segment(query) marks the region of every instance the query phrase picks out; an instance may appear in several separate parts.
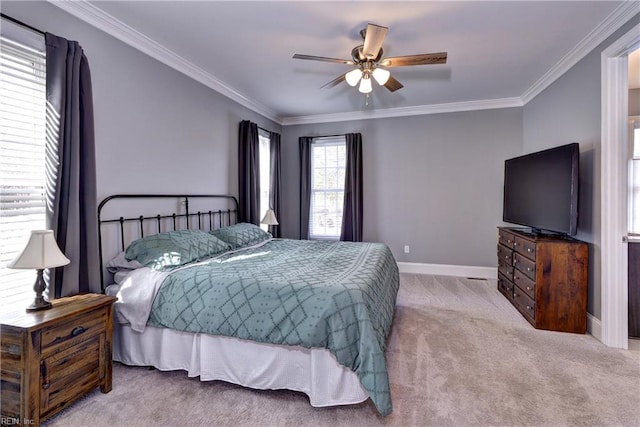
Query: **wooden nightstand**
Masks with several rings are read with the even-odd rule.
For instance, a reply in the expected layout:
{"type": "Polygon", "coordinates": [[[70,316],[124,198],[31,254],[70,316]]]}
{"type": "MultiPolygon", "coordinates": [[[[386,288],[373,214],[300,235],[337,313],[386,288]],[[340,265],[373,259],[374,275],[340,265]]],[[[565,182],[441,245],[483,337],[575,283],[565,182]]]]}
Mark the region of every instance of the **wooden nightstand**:
{"type": "Polygon", "coordinates": [[[104,394],[112,389],[112,341],[113,323],[112,305],[117,298],[98,294],[85,294],[54,300],[52,309],[27,313],[23,307],[10,313],[0,313],[0,344],[1,388],[0,392],[2,424],[19,425],[35,425],[57,413],[76,399],[98,386],[104,394]]]}

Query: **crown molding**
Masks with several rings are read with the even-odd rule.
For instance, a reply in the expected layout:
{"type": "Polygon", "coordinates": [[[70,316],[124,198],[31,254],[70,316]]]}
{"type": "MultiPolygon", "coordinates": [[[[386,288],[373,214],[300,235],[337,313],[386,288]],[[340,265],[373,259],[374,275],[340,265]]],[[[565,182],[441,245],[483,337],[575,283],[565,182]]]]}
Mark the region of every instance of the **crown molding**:
{"type": "Polygon", "coordinates": [[[148,37],[90,3],[84,0],[78,1],[67,1],[47,0],[53,5],[106,33],[153,58],[178,71],[214,90],[243,106],[281,125],[281,119],[274,111],[241,93],[209,73],[148,37]]]}
{"type": "Polygon", "coordinates": [[[488,100],[473,101],[405,107],[359,111],[352,112],[325,114],[291,117],[283,117],[281,125],[286,126],[295,125],[359,120],[376,119],[422,115],[480,110],[521,107],[524,105],[522,101],[519,97],[488,100]]]}
{"type": "Polygon", "coordinates": [[[617,8],[602,22],[584,38],[568,53],[546,73],[526,91],[521,97],[525,105],[528,103],[576,64],[634,16],[640,12],[640,2],[636,1],[626,1],[617,8]]]}
{"type": "Polygon", "coordinates": [[[227,97],[245,107],[283,126],[305,124],[374,119],[489,109],[521,107],[529,102],[577,63],[636,14],[639,12],[640,1],[626,1],[615,10],[542,77],[519,97],[454,103],[426,105],[386,109],[315,115],[282,117],[266,106],[241,93],[216,77],[124,23],[85,0],[70,1],[46,0],[53,5],[180,72],[227,97]]]}

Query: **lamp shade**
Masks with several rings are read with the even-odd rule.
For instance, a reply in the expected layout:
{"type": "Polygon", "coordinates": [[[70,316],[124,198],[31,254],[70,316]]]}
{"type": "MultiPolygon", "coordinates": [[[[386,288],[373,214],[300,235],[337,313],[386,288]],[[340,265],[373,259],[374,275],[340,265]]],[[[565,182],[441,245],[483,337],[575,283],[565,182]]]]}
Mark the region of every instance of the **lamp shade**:
{"type": "Polygon", "coordinates": [[[362,76],[362,71],[357,68],[350,71],[345,74],[345,79],[348,84],[353,87],[355,87],[362,76]]]}
{"type": "Polygon", "coordinates": [[[43,269],[61,266],[69,264],[70,260],[61,252],[54,238],[53,230],[33,230],[26,246],[20,255],[7,265],[8,268],[17,269],[43,269]]]}
{"type": "Polygon", "coordinates": [[[373,76],[380,85],[384,85],[388,80],[390,76],[390,71],[379,68],[377,68],[373,70],[372,74],[373,76]]]}
{"type": "Polygon", "coordinates": [[[363,75],[362,79],[361,79],[359,87],[359,91],[364,94],[369,93],[372,91],[372,87],[371,80],[368,75],[363,75]]]}
{"type": "Polygon", "coordinates": [[[268,209],[265,214],[261,221],[261,224],[272,225],[279,225],[279,224],[276,217],[274,212],[272,209],[268,209]]]}

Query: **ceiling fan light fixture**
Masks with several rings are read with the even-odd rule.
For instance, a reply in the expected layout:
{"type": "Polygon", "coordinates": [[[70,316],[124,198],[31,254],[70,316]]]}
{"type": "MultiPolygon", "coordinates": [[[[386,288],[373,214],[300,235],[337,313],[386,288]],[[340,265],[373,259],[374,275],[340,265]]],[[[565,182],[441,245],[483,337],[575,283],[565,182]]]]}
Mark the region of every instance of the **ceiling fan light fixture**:
{"type": "Polygon", "coordinates": [[[360,80],[362,76],[362,72],[360,69],[356,68],[345,74],[345,79],[348,84],[353,87],[357,85],[360,80]]]}
{"type": "Polygon", "coordinates": [[[370,93],[372,90],[372,85],[371,80],[369,76],[365,74],[364,76],[363,74],[361,81],[360,80],[359,92],[363,93],[364,94],[370,93]]]}
{"type": "Polygon", "coordinates": [[[387,70],[379,68],[377,68],[373,70],[372,74],[378,84],[383,85],[387,82],[390,76],[390,72],[387,70]]]}

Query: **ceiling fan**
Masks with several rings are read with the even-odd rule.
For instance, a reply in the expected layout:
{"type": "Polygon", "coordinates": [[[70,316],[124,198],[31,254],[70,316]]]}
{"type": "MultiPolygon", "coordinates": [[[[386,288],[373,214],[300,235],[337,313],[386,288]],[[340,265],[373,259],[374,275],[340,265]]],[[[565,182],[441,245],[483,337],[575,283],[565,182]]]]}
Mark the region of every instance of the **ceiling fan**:
{"type": "Polygon", "coordinates": [[[367,94],[372,91],[371,77],[392,92],[402,88],[402,84],[392,76],[386,68],[405,66],[436,64],[445,64],[447,57],[447,52],[430,53],[386,58],[382,58],[383,52],[382,45],[389,28],[369,23],[366,28],[360,31],[364,43],[355,47],[351,53],[351,60],[340,59],[300,54],[293,54],[294,59],[312,60],[355,65],[354,69],[336,78],[322,87],[333,87],[344,81],[354,88],[360,81],[359,92],[367,94]]]}

